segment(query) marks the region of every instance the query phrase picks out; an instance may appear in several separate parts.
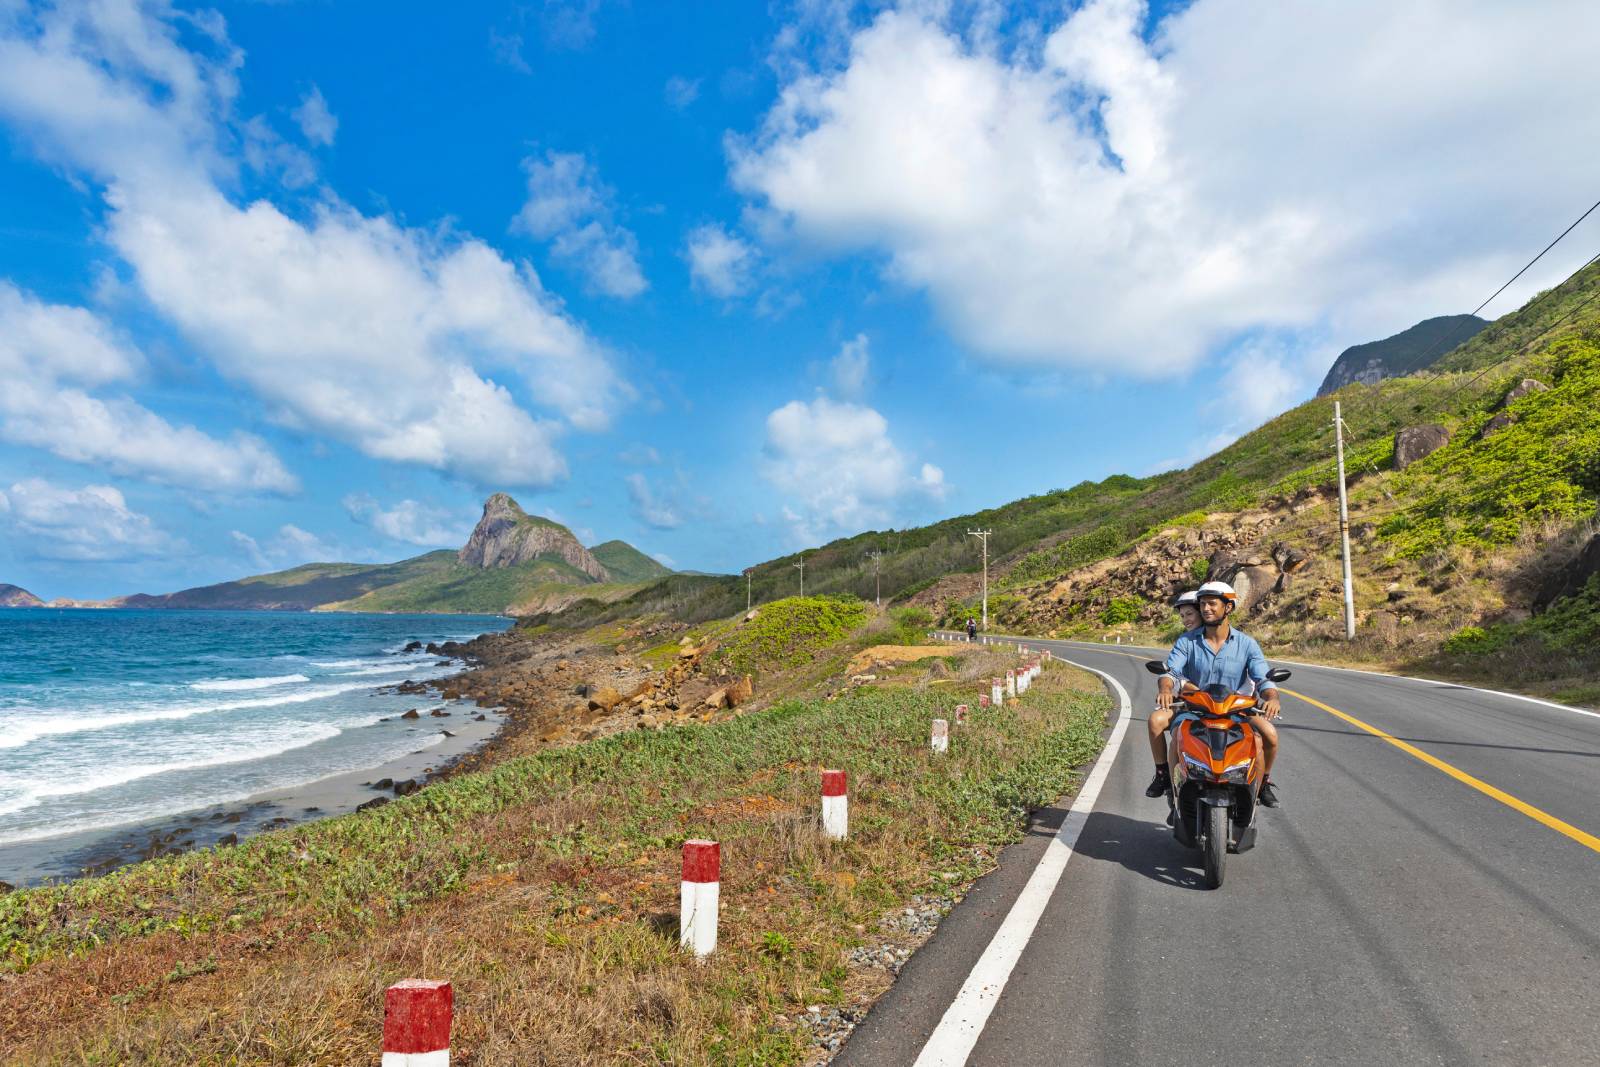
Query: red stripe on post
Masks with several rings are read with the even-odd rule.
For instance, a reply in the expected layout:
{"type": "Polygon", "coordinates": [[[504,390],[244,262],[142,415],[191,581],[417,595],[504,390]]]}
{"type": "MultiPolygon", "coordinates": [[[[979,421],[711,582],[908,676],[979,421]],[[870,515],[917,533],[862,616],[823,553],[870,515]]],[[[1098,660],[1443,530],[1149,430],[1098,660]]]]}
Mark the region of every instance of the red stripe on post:
{"type": "Polygon", "coordinates": [[[390,986],[385,993],[383,1052],[408,1054],[434,1052],[449,1049],[453,1002],[453,994],[450,982],[413,979],[407,979],[390,986]]]}
{"type": "Polygon", "coordinates": [[[711,883],[720,881],[720,846],[718,842],[693,838],[684,843],[682,861],[682,881],[694,883],[711,883]]]}
{"type": "Polygon", "coordinates": [[[822,796],[845,796],[847,789],[847,778],[845,770],[831,770],[823,769],[822,774],[822,796]]]}

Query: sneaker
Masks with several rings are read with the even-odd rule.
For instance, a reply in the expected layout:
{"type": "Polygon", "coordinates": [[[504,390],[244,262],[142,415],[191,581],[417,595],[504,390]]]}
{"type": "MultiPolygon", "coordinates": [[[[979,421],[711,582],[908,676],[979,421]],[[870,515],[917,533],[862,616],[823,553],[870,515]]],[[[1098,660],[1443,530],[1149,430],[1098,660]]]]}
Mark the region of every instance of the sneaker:
{"type": "Polygon", "coordinates": [[[1273,783],[1269,778],[1263,781],[1258,797],[1260,804],[1269,808],[1277,808],[1280,802],[1273,783]]]}
{"type": "Polygon", "coordinates": [[[1150,784],[1145,791],[1145,795],[1149,798],[1157,798],[1166,794],[1170,787],[1170,779],[1169,772],[1164,768],[1158,768],[1150,784]]]}

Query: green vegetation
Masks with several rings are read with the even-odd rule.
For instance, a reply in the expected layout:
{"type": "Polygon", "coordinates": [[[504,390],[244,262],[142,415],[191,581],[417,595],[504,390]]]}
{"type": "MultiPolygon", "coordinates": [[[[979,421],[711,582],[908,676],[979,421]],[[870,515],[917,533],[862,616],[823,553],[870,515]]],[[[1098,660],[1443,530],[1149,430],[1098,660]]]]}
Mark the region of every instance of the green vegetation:
{"type": "Polygon", "coordinates": [[[868,617],[868,607],[856,598],[835,596],[808,596],[787,598],[763,605],[755,619],[739,627],[723,640],[717,654],[720,661],[736,674],[791,669],[803,665],[865,623],[868,617]]]}
{"type": "Polygon", "coordinates": [[[0,1022],[0,1045],[27,1064],[128,1062],[247,1065],[292,1062],[356,1063],[371,1055],[383,1013],[372,992],[411,972],[447,973],[455,985],[458,1044],[491,1061],[579,1062],[603,1047],[632,1062],[799,1064],[808,1050],[805,1031],[771,1025],[773,1016],[846,1001],[844,956],[914,897],[945,899],[988,866],[994,850],[1022,834],[1026,810],[1057,798],[1100,747],[1107,701],[1057,666],[1021,701],[972,718],[942,757],[929,753],[928,722],[949,708],[938,692],[866,688],[835,703],[789,703],[713,726],[631,733],[522,758],[440,783],[376,810],[271,833],[234,846],[135,865],[110,876],[0,897],[0,944],[12,1008],[0,1022]],[[676,948],[678,847],[698,835],[724,844],[723,929],[717,955],[698,965],[676,948]],[[852,778],[851,840],[831,845],[816,832],[816,777],[820,765],[846,767],[852,778]],[[562,1011],[577,993],[589,1010],[562,1011]]]}
{"type": "Polygon", "coordinates": [[[457,565],[455,551],[441,550],[391,564],[373,565],[338,563],[314,563],[282,571],[160,596],[136,596],[126,599],[129,607],[198,609],[202,608],[250,610],[309,610],[324,604],[357,598],[374,589],[436,575],[457,565]]]}
{"type": "Polygon", "coordinates": [[[1579,593],[1555,601],[1544,613],[1523,621],[1462,628],[1446,640],[1442,652],[1467,664],[1488,670],[1511,672],[1519,679],[1538,679],[1587,675],[1593,677],[1600,668],[1600,573],[1596,573],[1579,593]]]}
{"type": "Polygon", "coordinates": [[[452,561],[449,566],[415,578],[376,589],[355,599],[323,605],[324,610],[368,612],[465,612],[495,614],[505,612],[542,595],[569,592],[574,585],[594,586],[584,592],[593,596],[624,592],[624,587],[604,586],[558,557],[546,556],[517,566],[483,569],[452,561]]]}
{"type": "Polygon", "coordinates": [[[614,583],[640,583],[664,577],[672,573],[670,569],[622,540],[613,540],[590,548],[590,552],[606,569],[614,583]]]}
{"type": "Polygon", "coordinates": [[[1113,598],[1100,615],[1100,622],[1109,626],[1136,622],[1144,605],[1142,600],[1136,597],[1121,596],[1113,598]]]}

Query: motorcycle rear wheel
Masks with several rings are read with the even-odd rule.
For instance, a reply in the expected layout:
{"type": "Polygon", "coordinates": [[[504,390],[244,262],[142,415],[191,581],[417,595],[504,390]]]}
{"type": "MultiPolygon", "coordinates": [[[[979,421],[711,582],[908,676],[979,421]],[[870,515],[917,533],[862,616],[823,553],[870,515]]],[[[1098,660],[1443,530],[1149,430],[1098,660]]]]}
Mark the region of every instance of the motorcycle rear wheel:
{"type": "Polygon", "coordinates": [[[1229,833],[1228,808],[1221,806],[1206,806],[1203,848],[1204,876],[1206,888],[1217,889],[1224,883],[1224,863],[1227,852],[1229,833]]]}

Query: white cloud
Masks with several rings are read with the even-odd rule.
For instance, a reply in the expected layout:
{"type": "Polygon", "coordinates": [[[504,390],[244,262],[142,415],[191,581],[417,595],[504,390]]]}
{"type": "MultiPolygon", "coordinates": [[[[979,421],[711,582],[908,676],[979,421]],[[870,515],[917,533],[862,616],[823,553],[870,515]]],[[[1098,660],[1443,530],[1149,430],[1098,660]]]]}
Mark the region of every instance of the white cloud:
{"type": "Polygon", "coordinates": [[[292,216],[264,199],[239,208],[221,190],[236,167],[226,155],[240,55],[214,25],[208,54],[180,46],[174,26],[123,0],[91,5],[70,2],[38,14],[15,8],[0,16],[0,113],[32,140],[44,156],[86,172],[105,187],[104,233],[147,298],[226,376],[251,388],[282,423],[349,443],[369,455],[498,485],[545,486],[565,475],[555,418],[529,414],[506,385],[520,378],[537,402],[571,427],[597,430],[628,391],[582,329],[564,314],[527,265],[515,265],[479,239],[402,227],[388,217],[367,217],[335,199],[323,199],[292,216]]]}
{"type": "Polygon", "coordinates": [[[665,530],[678,528],[685,520],[680,506],[676,500],[669,497],[663,498],[653,490],[647,478],[641,473],[634,472],[625,477],[634,514],[640,521],[653,528],[665,530]]]}
{"type": "Polygon", "coordinates": [[[863,333],[844,343],[829,365],[829,372],[835,395],[845,399],[858,399],[865,393],[870,374],[870,345],[868,337],[863,333]]]}
{"type": "MultiPolygon", "coordinates": [[[[1058,24],[1022,25],[1010,50],[995,44],[992,18],[957,27],[943,15],[966,5],[917,4],[882,13],[857,32],[836,16],[850,49],[839,61],[792,73],[758,134],[731,147],[732,178],[760,209],[823,248],[883,254],[889,276],[926,293],[960,338],[991,358],[1157,376],[1190,369],[1207,353],[1256,331],[1328,326],[1362,341],[1477,301],[1592,199],[1585,167],[1528,168],[1528,160],[1569,160],[1573,145],[1600,141],[1600,69],[1587,58],[1600,10],[1584,0],[1510,6],[1499,3],[1266,5],[1197,0],[1164,19],[1152,46],[1141,37],[1147,10],[1138,0],[1091,0],[1058,24]]],[[[1553,262],[1521,295],[1549,282],[1563,267],[1553,262]]]]}
{"type": "Polygon", "coordinates": [[[693,284],[722,299],[732,299],[750,288],[756,263],[756,252],[748,243],[715,224],[707,224],[696,228],[687,237],[685,252],[693,284]]]}
{"type": "Polygon", "coordinates": [[[127,475],[192,489],[288,492],[297,488],[297,481],[262,441],[241,433],[225,443],[190,426],[175,426],[123,395],[95,396],[92,391],[133,382],[144,365],[140,355],[105,322],[87,309],[46,303],[0,280],[0,437],[17,444],[45,449],[65,459],[127,475]]]}
{"type": "Polygon", "coordinates": [[[334,143],[338,126],[338,119],[331,112],[319,88],[314,85],[293,113],[295,119],[308,142],[315,145],[330,146],[334,143]]]}
{"type": "Polygon", "coordinates": [[[618,461],[633,466],[655,466],[661,463],[662,459],[657,449],[652,446],[636,444],[618,455],[618,461]]]}
{"type": "Polygon", "coordinates": [[[896,506],[911,500],[943,499],[946,489],[941,469],[925,462],[914,473],[909,459],[891,442],[886,419],[873,408],[819,397],[810,402],[792,401],[768,415],[765,454],[760,468],[763,476],[799,506],[782,509],[797,539],[816,542],[828,530],[854,530],[891,521],[896,506]]]}
{"type": "Polygon", "coordinates": [[[348,559],[351,553],[293,524],[283,524],[267,544],[263,545],[250,535],[238,530],[230,531],[230,538],[243,549],[249,560],[258,568],[284,569],[315,562],[336,562],[348,559]]]}
{"type": "Polygon", "coordinates": [[[389,539],[427,547],[458,547],[467,541],[473,528],[472,518],[458,515],[448,510],[408,499],[402,501],[385,510],[374,497],[364,493],[347,495],[342,502],[352,518],[368,526],[389,539]]]}
{"type": "Polygon", "coordinates": [[[544,159],[530,158],[522,162],[527,175],[528,199],[513,222],[513,228],[550,243],[553,257],[582,271],[593,288],[610,296],[627,299],[638,295],[649,286],[637,262],[638,241],[630,231],[615,222],[610,204],[612,192],[601,183],[594,167],[580,154],[548,152],[544,159]]]}
{"type": "Polygon", "coordinates": [[[672,76],[665,84],[664,93],[669,106],[677,110],[685,110],[698,98],[701,85],[701,79],[690,79],[680,76],[672,76]]]}
{"type": "Polygon", "coordinates": [[[0,519],[21,542],[24,552],[35,558],[74,561],[121,561],[151,558],[182,549],[182,545],[157,528],[150,518],[129,508],[121,491],[107,485],[89,485],[79,489],[63,488],[34,477],[14,484],[0,496],[0,519]]]}

